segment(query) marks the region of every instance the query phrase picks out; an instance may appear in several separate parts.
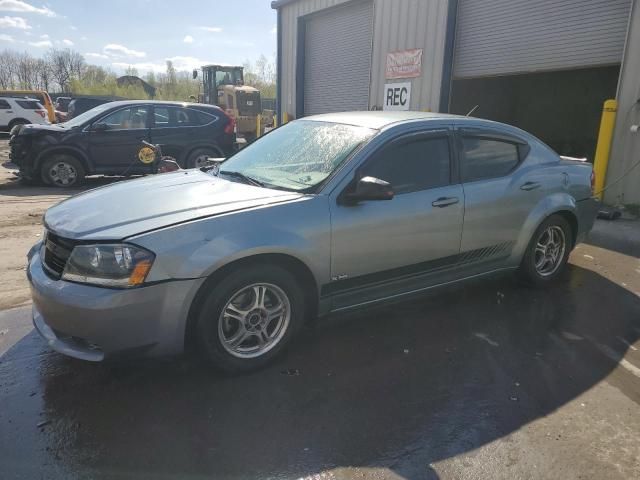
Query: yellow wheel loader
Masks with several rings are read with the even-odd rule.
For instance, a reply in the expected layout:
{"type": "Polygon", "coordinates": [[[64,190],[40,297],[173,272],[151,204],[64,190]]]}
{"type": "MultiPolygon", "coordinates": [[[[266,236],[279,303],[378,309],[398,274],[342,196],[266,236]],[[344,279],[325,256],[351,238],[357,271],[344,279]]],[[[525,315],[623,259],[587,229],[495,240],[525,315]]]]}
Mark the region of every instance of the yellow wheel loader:
{"type": "MultiPolygon", "coordinates": [[[[254,140],[258,134],[257,130],[258,126],[257,118],[261,113],[262,109],[260,91],[253,87],[244,85],[243,66],[206,65],[202,67],[203,89],[199,96],[198,102],[216,105],[225,110],[236,122],[236,134],[248,143],[254,140]]],[[[264,134],[264,122],[260,122],[260,135],[264,134]]],[[[194,69],[194,79],[198,72],[194,69]]]]}

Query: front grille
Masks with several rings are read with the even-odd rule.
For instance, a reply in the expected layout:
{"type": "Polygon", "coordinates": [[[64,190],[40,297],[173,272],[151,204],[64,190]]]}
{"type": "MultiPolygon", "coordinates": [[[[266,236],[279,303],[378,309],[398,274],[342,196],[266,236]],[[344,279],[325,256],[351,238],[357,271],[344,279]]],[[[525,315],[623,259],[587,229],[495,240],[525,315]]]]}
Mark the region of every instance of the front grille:
{"type": "Polygon", "coordinates": [[[45,239],[44,265],[48,273],[56,279],[60,278],[64,270],[67,261],[76,243],[72,240],[67,239],[57,236],[51,232],[47,232],[45,239]]]}

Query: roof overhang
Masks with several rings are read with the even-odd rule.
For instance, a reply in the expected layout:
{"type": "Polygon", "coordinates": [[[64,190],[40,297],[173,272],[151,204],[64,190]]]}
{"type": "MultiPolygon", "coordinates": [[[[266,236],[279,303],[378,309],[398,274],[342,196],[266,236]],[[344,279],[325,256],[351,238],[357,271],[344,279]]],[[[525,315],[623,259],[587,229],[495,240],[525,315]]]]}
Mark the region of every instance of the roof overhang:
{"type": "Polygon", "coordinates": [[[282,7],[295,2],[299,0],[275,0],[271,2],[271,8],[274,9],[278,9],[282,7]]]}

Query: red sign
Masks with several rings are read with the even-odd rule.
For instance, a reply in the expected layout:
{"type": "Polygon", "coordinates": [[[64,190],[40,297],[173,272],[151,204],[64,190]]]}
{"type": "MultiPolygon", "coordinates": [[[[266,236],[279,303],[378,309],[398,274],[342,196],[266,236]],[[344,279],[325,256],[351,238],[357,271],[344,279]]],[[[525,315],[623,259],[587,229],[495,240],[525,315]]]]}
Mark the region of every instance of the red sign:
{"type": "Polygon", "coordinates": [[[394,79],[420,77],[421,73],[421,68],[423,49],[413,49],[401,51],[391,52],[387,54],[386,63],[386,79],[394,79]]]}

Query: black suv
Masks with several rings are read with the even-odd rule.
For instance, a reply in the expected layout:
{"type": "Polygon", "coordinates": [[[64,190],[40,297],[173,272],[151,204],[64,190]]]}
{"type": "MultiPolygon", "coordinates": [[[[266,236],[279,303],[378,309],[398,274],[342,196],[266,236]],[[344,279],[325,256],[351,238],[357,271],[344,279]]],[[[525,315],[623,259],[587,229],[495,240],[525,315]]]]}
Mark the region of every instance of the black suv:
{"type": "Polygon", "coordinates": [[[40,181],[53,186],[66,187],[80,184],[86,175],[98,174],[115,175],[130,175],[151,173],[153,167],[139,160],[139,152],[144,147],[143,140],[162,146],[163,154],[174,157],[183,168],[193,168],[201,166],[208,157],[227,157],[235,151],[235,121],[219,107],[201,104],[152,101],[118,101],[101,105],[64,123],[53,125],[21,125],[11,130],[10,145],[10,159],[20,167],[20,174],[25,180],[40,181]]]}

